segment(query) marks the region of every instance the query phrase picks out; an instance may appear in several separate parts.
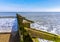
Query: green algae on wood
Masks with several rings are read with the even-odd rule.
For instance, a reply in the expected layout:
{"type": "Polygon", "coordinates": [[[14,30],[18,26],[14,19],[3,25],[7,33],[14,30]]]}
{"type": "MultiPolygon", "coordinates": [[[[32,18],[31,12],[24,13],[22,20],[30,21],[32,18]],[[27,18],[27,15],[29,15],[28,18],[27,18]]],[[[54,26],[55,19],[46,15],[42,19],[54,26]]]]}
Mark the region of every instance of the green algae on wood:
{"type": "Polygon", "coordinates": [[[21,16],[17,14],[18,25],[19,29],[20,33],[19,31],[20,35],[20,42],[33,42],[28,32],[25,30],[22,22],[23,22],[23,17],[21,17],[21,16]],[[26,34],[25,35],[25,33],[26,33],[26,34]]]}

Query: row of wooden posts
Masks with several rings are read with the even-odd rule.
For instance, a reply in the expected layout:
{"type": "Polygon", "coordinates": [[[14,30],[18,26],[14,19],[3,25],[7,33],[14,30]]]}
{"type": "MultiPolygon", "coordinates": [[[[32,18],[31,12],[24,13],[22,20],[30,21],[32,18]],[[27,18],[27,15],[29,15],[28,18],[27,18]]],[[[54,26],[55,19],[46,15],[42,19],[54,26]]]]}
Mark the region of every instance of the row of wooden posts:
{"type": "Polygon", "coordinates": [[[23,21],[24,17],[22,17],[22,16],[17,14],[18,26],[19,29],[18,30],[20,37],[20,42],[33,42],[29,34],[24,28],[25,27],[30,28],[30,23],[26,22],[28,21],[23,21]]]}

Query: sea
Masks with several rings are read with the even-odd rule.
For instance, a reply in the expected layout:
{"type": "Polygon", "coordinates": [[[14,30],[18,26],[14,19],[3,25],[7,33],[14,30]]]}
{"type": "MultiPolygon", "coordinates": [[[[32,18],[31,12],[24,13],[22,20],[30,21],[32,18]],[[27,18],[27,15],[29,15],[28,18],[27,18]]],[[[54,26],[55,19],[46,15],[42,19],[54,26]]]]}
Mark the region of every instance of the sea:
{"type": "MultiPolygon", "coordinates": [[[[42,31],[49,32],[49,33],[55,34],[55,35],[60,35],[60,12],[0,12],[0,16],[16,16],[16,14],[20,14],[21,16],[25,17],[30,20],[34,21],[34,23],[31,23],[30,27],[31,26],[31,28],[33,28],[38,30],[42,30],[42,31]]],[[[17,19],[15,18],[13,19],[12,18],[0,18],[0,32],[11,32],[11,30],[13,28],[16,28],[12,30],[17,31],[17,19]],[[7,27],[8,29],[6,30],[7,27]],[[8,27],[9,27],[9,28],[8,27]]],[[[40,42],[53,42],[53,41],[49,41],[44,39],[40,39],[39,37],[38,39],[40,42]]]]}

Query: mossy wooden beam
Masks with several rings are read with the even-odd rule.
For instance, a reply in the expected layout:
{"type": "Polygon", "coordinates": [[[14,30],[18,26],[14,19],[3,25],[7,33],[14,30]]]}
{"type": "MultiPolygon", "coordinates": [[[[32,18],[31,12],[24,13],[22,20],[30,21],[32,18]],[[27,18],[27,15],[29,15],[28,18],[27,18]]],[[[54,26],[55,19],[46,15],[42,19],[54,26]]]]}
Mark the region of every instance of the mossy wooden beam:
{"type": "Polygon", "coordinates": [[[60,39],[58,35],[53,34],[46,32],[40,30],[36,30],[31,28],[26,28],[26,27],[24,28],[28,31],[26,32],[29,32],[32,37],[34,37],[44,39],[54,41],[58,41],[56,42],[60,41],[60,39]]]}
{"type": "Polygon", "coordinates": [[[54,42],[60,42],[60,34],[55,40],[54,42]]]}
{"type": "Polygon", "coordinates": [[[25,18],[23,19],[31,23],[34,23],[34,21],[29,20],[25,18]]]}
{"type": "Polygon", "coordinates": [[[20,39],[20,42],[23,42],[23,34],[21,30],[22,29],[23,30],[22,24],[23,18],[21,16],[20,18],[18,14],[17,13],[17,17],[18,25],[18,31],[20,39]]]}
{"type": "Polygon", "coordinates": [[[32,38],[33,42],[39,42],[38,38],[32,38]]]}
{"type": "Polygon", "coordinates": [[[28,32],[24,29],[23,22],[23,17],[21,17],[21,16],[17,14],[18,26],[19,29],[18,29],[20,37],[20,42],[33,42],[28,32]]]}

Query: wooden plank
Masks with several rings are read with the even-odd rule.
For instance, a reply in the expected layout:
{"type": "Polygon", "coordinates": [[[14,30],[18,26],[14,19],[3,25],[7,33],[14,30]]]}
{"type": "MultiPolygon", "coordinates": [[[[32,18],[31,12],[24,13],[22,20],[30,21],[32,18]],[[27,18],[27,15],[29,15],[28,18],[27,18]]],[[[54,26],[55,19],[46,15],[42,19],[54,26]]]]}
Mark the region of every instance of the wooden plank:
{"type": "Polygon", "coordinates": [[[33,42],[39,42],[38,38],[32,38],[33,42]]]}
{"type": "Polygon", "coordinates": [[[29,20],[25,18],[23,19],[27,21],[30,23],[34,23],[34,21],[29,20]]]}
{"type": "Polygon", "coordinates": [[[57,39],[59,39],[60,40],[59,36],[57,35],[46,32],[40,30],[36,30],[31,28],[26,28],[26,27],[24,28],[28,31],[26,32],[30,32],[28,33],[33,37],[44,39],[54,41],[57,39]]]}

